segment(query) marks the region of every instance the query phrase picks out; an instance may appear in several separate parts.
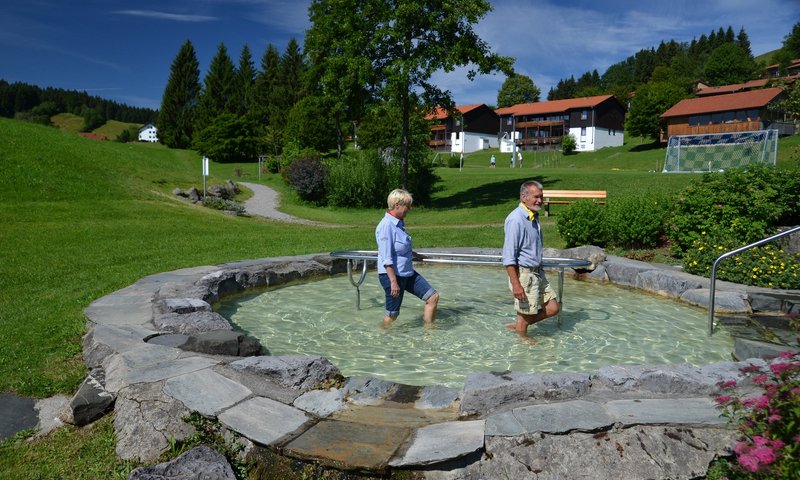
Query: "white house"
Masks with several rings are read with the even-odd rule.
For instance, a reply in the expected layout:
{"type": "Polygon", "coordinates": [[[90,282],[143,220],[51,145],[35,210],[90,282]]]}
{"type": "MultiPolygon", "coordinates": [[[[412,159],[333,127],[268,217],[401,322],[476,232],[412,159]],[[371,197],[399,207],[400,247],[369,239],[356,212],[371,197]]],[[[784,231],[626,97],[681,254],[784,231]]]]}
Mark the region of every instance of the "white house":
{"type": "Polygon", "coordinates": [[[144,142],[149,142],[153,143],[158,142],[157,132],[157,128],[152,124],[147,124],[140,129],[139,128],[138,140],[144,142]]]}

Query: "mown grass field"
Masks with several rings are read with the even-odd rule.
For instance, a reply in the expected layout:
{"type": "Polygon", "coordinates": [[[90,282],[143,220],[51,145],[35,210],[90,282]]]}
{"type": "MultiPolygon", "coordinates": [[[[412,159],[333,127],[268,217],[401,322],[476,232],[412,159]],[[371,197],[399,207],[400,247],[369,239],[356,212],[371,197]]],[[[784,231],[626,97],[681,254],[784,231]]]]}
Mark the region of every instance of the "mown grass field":
{"type": "MultiPolygon", "coordinates": [[[[177,200],[170,192],[176,187],[202,186],[201,163],[196,152],[166,149],[162,146],[93,141],[51,128],[0,118],[0,225],[0,390],[43,398],[58,393],[70,395],[86,374],[81,355],[81,338],[86,330],[83,310],[94,300],[150,274],[192,266],[216,264],[241,259],[325,252],[340,249],[374,249],[374,226],[383,214],[381,209],[352,210],[316,207],[300,203],[276,175],[263,175],[261,181],[284,193],[282,209],[293,215],[340,225],[334,229],[285,224],[255,218],[235,217],[177,200]]],[[[664,175],[653,172],[665,152],[634,141],[623,147],[565,157],[525,157],[525,169],[509,169],[498,153],[498,168],[488,169],[489,151],[467,156],[464,168],[437,168],[440,180],[431,205],[414,209],[407,220],[417,248],[467,246],[499,247],[502,242],[502,221],[516,204],[519,183],[533,177],[549,188],[607,190],[610,202],[620,195],[676,194],[697,176],[689,175],[664,175]]],[[[116,461],[108,422],[95,427],[66,430],[31,443],[4,442],[0,447],[0,478],[124,478],[129,465],[116,461]]],[[[226,180],[259,182],[256,164],[212,164],[209,185],[226,180]]],[[[546,246],[562,247],[555,224],[558,208],[554,207],[555,216],[544,220],[546,246]]],[[[790,162],[790,150],[799,148],[800,136],[781,140],[778,165],[790,162]]]]}

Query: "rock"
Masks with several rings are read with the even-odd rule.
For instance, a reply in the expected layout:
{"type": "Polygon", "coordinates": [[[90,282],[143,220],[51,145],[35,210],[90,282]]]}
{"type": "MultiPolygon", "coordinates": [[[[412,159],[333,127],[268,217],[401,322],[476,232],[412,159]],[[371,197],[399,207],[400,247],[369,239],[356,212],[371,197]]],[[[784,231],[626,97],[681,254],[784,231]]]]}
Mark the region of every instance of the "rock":
{"type": "Polygon", "coordinates": [[[728,448],[735,443],[737,432],[732,429],[716,428],[678,428],[667,426],[641,426],[632,428],[591,433],[573,433],[569,435],[536,434],[513,437],[486,437],[486,453],[480,461],[468,466],[458,478],[470,479],[523,478],[555,479],[560,478],[590,478],[623,480],[656,479],[683,479],[704,478],[712,459],[732,454],[728,448]]]}
{"type": "Polygon", "coordinates": [[[192,203],[196,203],[200,201],[201,201],[202,197],[199,192],[195,187],[191,187],[187,194],[188,198],[192,203]]]}
{"type": "Polygon", "coordinates": [[[185,197],[187,196],[181,189],[176,187],[177,188],[173,189],[172,194],[175,196],[185,197]]]}
{"type": "Polygon", "coordinates": [[[194,428],[181,420],[191,412],[180,402],[162,392],[164,381],[159,382],[134,384],[120,390],[116,401],[114,423],[117,455],[124,460],[154,461],[169,448],[171,441],[183,441],[195,432],[194,428]]]}
{"type": "Polygon", "coordinates": [[[681,395],[694,394],[698,395],[720,393],[717,384],[720,380],[717,376],[705,375],[700,369],[687,364],[678,365],[658,365],[654,366],[642,365],[628,365],[603,367],[592,377],[594,382],[617,393],[644,391],[659,394],[681,395]]]}
{"type": "Polygon", "coordinates": [[[481,372],[471,374],[467,377],[462,394],[460,409],[460,416],[484,415],[499,407],[510,408],[522,402],[530,404],[539,402],[577,398],[587,393],[592,385],[589,374],[549,373],[536,374],[516,372],[481,372]]]}
{"type": "Polygon", "coordinates": [[[262,350],[261,344],[256,340],[240,332],[236,332],[231,330],[218,330],[191,335],[184,344],[178,347],[183,350],[215,355],[242,356],[250,356],[259,355],[262,350]]]}
{"type": "Polygon", "coordinates": [[[80,386],[70,402],[68,410],[61,418],[65,423],[69,423],[78,426],[84,426],[100,418],[112,408],[115,399],[115,395],[105,389],[105,371],[101,368],[96,368],[90,372],[80,386]]]}
{"type": "Polygon", "coordinates": [[[322,383],[340,374],[339,369],[322,356],[292,355],[294,356],[255,356],[229,363],[230,368],[259,374],[285,387],[302,390],[309,390],[322,383]]]}
{"type": "MultiPolygon", "coordinates": [[[[44,436],[65,424],[60,418],[68,409],[70,398],[64,395],[56,395],[54,396],[40,400],[35,403],[34,408],[38,413],[38,422],[36,425],[37,432],[36,437],[44,436]]],[[[27,422],[30,420],[24,411],[20,412],[15,412],[17,421],[27,422]]]]}
{"type": "Polygon", "coordinates": [[[202,299],[190,298],[169,298],[162,300],[161,309],[164,313],[171,313],[184,314],[196,312],[211,312],[212,308],[210,304],[202,299]]]}
{"type": "Polygon", "coordinates": [[[203,445],[192,449],[173,460],[153,466],[137,468],[130,473],[129,480],[190,480],[195,479],[236,480],[232,467],[225,457],[210,447],[203,445]]]}
{"type": "Polygon", "coordinates": [[[327,417],[344,408],[345,402],[344,390],[335,388],[326,390],[312,390],[305,393],[300,396],[294,401],[293,406],[322,418],[327,417]]]}
{"type": "Polygon", "coordinates": [[[212,331],[227,330],[233,330],[230,324],[220,313],[209,311],[195,311],[183,314],[177,313],[168,313],[155,316],[153,322],[156,329],[165,332],[185,334],[188,335],[212,331]]]}

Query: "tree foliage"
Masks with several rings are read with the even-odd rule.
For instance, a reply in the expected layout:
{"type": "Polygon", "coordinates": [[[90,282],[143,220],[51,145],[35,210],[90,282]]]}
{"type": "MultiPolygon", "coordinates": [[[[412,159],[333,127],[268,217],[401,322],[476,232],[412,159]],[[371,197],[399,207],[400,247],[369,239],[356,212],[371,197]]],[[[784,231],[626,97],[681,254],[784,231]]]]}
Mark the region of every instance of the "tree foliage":
{"type": "Polygon", "coordinates": [[[199,65],[192,42],[187,40],[181,47],[171,66],[170,75],[163,96],[157,124],[159,131],[159,140],[164,144],[172,148],[186,148],[190,147],[194,131],[194,123],[198,96],[200,91],[199,74],[199,65]]]}
{"type": "Polygon", "coordinates": [[[658,141],[660,134],[660,115],[687,96],[681,88],[669,82],[652,82],[638,87],[626,120],[626,131],[629,135],[648,137],[658,141]]]}
{"type": "Polygon", "coordinates": [[[704,78],[710,85],[726,85],[745,82],[757,75],[757,66],[753,59],[737,43],[726,43],[713,50],[710,55],[704,66],[704,78]]]}
{"type": "Polygon", "coordinates": [[[199,97],[195,127],[198,131],[208,127],[215,118],[227,113],[236,113],[236,69],[228,53],[224,43],[220,43],[216,53],[212,60],[204,80],[204,86],[199,97]]]}
{"type": "Polygon", "coordinates": [[[541,91],[535,84],[531,78],[525,75],[518,74],[514,74],[507,77],[500,89],[497,98],[497,108],[507,107],[517,104],[539,102],[541,91]]]}
{"type": "MultiPolygon", "coordinates": [[[[310,8],[312,23],[308,36],[315,39],[314,45],[328,44],[325,54],[329,58],[336,56],[349,57],[361,67],[368,66],[364,74],[370,79],[380,98],[396,106],[400,113],[402,140],[400,149],[402,186],[408,186],[408,170],[410,150],[411,118],[420,103],[429,110],[439,105],[451,108],[453,102],[449,91],[444,91],[430,82],[431,75],[440,70],[448,72],[459,66],[471,66],[467,77],[472,80],[476,74],[501,70],[510,72],[512,61],[491,52],[488,45],[474,32],[473,27],[492,7],[485,0],[468,0],[419,2],[415,0],[365,0],[354,5],[349,2],[336,3],[314,0],[310,8]],[[353,26],[361,24],[352,33],[331,28],[334,21],[353,26]]],[[[337,67],[338,63],[331,62],[324,69],[337,67]]]]}
{"type": "Polygon", "coordinates": [[[257,121],[248,115],[240,116],[230,113],[224,113],[212,120],[207,127],[197,132],[193,146],[201,155],[207,156],[216,162],[222,163],[241,162],[251,162],[256,161],[259,154],[263,149],[260,140],[262,133],[261,127],[257,121]]]}

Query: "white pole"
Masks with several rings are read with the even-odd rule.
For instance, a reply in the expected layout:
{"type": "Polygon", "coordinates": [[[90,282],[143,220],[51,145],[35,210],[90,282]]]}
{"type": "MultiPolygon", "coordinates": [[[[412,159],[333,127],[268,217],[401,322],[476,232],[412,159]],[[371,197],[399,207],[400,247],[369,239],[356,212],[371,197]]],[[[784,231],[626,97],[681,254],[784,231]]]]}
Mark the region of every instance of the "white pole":
{"type": "Polygon", "coordinates": [[[203,182],[203,199],[205,202],[206,196],[206,177],[208,176],[209,172],[209,161],[208,157],[203,156],[202,159],[203,182]]]}

